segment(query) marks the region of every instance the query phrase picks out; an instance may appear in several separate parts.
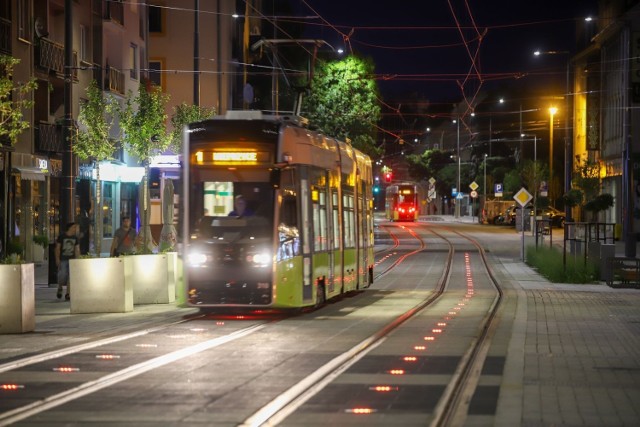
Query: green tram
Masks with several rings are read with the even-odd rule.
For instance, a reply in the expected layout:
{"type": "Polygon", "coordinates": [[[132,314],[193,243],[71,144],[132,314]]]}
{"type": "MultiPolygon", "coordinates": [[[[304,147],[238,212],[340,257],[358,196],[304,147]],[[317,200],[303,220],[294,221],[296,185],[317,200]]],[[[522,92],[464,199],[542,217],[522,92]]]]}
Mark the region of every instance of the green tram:
{"type": "Polygon", "coordinates": [[[306,128],[299,118],[264,115],[256,111],[244,112],[233,111],[219,118],[190,124],[184,130],[182,229],[187,303],[192,306],[218,308],[293,309],[320,305],[327,300],[349,292],[368,287],[372,283],[374,258],[372,176],[372,167],[370,158],[347,144],[306,128]]]}

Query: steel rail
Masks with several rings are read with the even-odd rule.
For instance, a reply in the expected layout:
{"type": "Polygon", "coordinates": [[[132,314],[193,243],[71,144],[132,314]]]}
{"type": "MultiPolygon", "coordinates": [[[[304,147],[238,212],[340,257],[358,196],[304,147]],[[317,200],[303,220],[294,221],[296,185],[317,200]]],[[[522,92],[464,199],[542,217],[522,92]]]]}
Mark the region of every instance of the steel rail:
{"type": "MultiPolygon", "coordinates": [[[[309,399],[322,390],[329,382],[380,344],[394,330],[438,300],[443,294],[450,276],[455,249],[449,241],[449,247],[448,256],[441,276],[435,291],[430,296],[402,314],[373,334],[348,350],[339,355],[275,398],[237,426],[242,427],[274,426],[286,418],[309,399]]],[[[413,230],[407,229],[412,236],[420,241],[421,249],[406,254],[392,266],[397,266],[408,257],[422,251],[425,246],[424,240],[417,235],[413,230]]]]}
{"type": "Polygon", "coordinates": [[[479,378],[492,338],[498,323],[494,321],[500,309],[503,298],[503,292],[487,260],[485,250],[477,240],[455,230],[448,230],[470,241],[477,249],[490,281],[496,290],[497,294],[483,320],[481,333],[476,337],[469,348],[465,353],[453,376],[435,409],[433,418],[430,427],[437,427],[453,425],[463,425],[468,411],[468,406],[478,383],[479,378]]]}

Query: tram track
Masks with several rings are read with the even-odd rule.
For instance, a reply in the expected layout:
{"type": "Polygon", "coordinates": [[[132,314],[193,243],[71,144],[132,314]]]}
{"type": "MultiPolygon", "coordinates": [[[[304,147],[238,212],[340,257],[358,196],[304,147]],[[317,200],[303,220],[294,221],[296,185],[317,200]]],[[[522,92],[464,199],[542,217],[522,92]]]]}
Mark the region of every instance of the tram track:
{"type": "MultiPolygon", "coordinates": [[[[293,413],[306,401],[318,393],[328,384],[386,341],[391,333],[432,305],[446,292],[456,249],[451,238],[440,234],[440,238],[447,243],[449,249],[441,274],[430,295],[383,325],[376,331],[335,356],[300,381],[288,387],[287,391],[273,397],[268,404],[258,409],[239,425],[276,425],[293,413]]],[[[16,409],[0,414],[0,426],[9,424],[48,410],[168,364],[178,363],[184,358],[251,335],[260,331],[265,332],[272,321],[259,322],[244,328],[163,354],[108,374],[16,409]]],[[[464,416],[465,403],[473,389],[474,377],[481,368],[486,352],[487,341],[491,334],[490,321],[496,314],[487,314],[487,325],[483,326],[483,333],[466,353],[434,414],[433,425],[447,425],[464,416]]],[[[79,352],[157,332],[196,319],[186,319],[181,321],[136,332],[67,348],[0,365],[0,373],[79,352]]],[[[408,248],[390,260],[384,270],[386,275],[414,255],[424,252],[426,247],[425,239],[409,226],[402,230],[414,239],[414,249],[408,248]]],[[[475,242],[488,274],[493,277],[482,248],[475,242]]],[[[388,230],[396,243],[395,249],[397,252],[401,240],[394,230],[388,230]]],[[[495,313],[500,302],[494,302],[491,312],[495,313]]],[[[457,233],[461,237],[471,241],[470,237],[457,233]]],[[[438,232],[433,229],[427,230],[437,236],[438,232]]]]}
{"type": "MultiPolygon", "coordinates": [[[[284,393],[280,395],[246,419],[239,427],[276,426],[296,410],[310,398],[321,391],[327,384],[383,342],[388,335],[407,321],[429,306],[441,296],[445,290],[455,250],[449,241],[449,250],[446,263],[434,293],[413,307],[403,313],[379,330],[348,350],[339,355],[284,393]]],[[[383,274],[387,273],[400,264],[410,256],[423,251],[426,245],[423,239],[419,237],[415,231],[405,228],[410,235],[419,241],[420,248],[400,256],[392,262],[383,274]]],[[[399,246],[399,239],[387,228],[395,241],[399,246]]]]}
{"type": "MultiPolygon", "coordinates": [[[[455,252],[455,248],[450,239],[430,228],[432,233],[447,242],[449,249],[447,259],[441,277],[435,290],[430,296],[399,316],[372,335],[336,357],[261,408],[238,426],[242,427],[273,426],[280,424],[310,399],[349,368],[386,340],[388,336],[406,322],[438,301],[446,291],[448,284],[455,252]]],[[[495,325],[494,319],[498,311],[502,297],[502,291],[491,270],[483,248],[476,240],[456,231],[451,232],[471,242],[477,251],[487,274],[497,291],[497,295],[486,314],[481,328],[481,332],[473,341],[463,356],[453,376],[434,411],[430,426],[462,425],[471,396],[478,382],[478,377],[487,354],[491,336],[495,325]]],[[[420,240],[420,249],[408,253],[395,260],[389,268],[389,272],[410,255],[424,250],[425,245],[424,240],[418,237],[416,233],[412,231],[408,233],[420,240]]]]}
{"type": "MultiPolygon", "coordinates": [[[[8,425],[33,416],[100,390],[106,388],[167,364],[175,363],[182,359],[247,336],[261,330],[269,324],[279,320],[271,320],[257,323],[242,329],[159,356],[144,361],[113,372],[91,381],[85,382],[76,386],[16,408],[0,413],[0,426],[8,425]]],[[[43,363],[62,359],[68,356],[139,338],[170,329],[192,321],[203,319],[207,315],[201,314],[186,319],[159,325],[142,330],[113,336],[81,344],[58,349],[35,355],[21,358],[0,365],[0,374],[43,363]]],[[[418,250],[403,255],[394,260],[385,270],[386,273],[404,261],[409,256],[420,251],[418,250]]],[[[394,235],[395,246],[399,245],[399,239],[394,235]]],[[[366,348],[367,342],[360,344],[366,348]]]]}

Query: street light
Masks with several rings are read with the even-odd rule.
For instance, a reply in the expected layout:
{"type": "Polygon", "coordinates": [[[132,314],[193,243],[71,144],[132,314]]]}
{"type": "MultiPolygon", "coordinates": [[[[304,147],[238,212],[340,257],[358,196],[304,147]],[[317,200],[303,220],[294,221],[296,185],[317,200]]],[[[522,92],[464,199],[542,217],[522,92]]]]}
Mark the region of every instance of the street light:
{"type": "Polygon", "coordinates": [[[486,201],[487,193],[486,175],[487,163],[487,158],[488,156],[485,152],[484,157],[484,173],[483,192],[484,192],[483,197],[483,212],[486,208],[486,204],[487,200],[486,201]]]}
{"type": "Polygon", "coordinates": [[[521,133],[521,138],[523,138],[527,136],[533,136],[534,138],[534,186],[533,190],[534,190],[533,196],[534,202],[533,201],[534,211],[534,216],[537,208],[537,194],[538,190],[537,171],[537,135],[533,134],[534,135],[522,134],[521,133]]]}
{"type": "Polygon", "coordinates": [[[552,186],[553,180],[553,138],[554,116],[558,109],[553,106],[549,108],[550,118],[550,126],[549,131],[550,135],[549,146],[549,178],[548,189],[552,205],[554,200],[552,197],[556,195],[552,192],[553,184],[552,186]]]}
{"type": "Polygon", "coordinates": [[[460,116],[458,115],[456,120],[453,121],[456,123],[457,129],[457,182],[455,206],[454,217],[459,219],[460,215],[460,199],[456,196],[461,192],[460,183],[461,168],[460,151],[460,116]]]}

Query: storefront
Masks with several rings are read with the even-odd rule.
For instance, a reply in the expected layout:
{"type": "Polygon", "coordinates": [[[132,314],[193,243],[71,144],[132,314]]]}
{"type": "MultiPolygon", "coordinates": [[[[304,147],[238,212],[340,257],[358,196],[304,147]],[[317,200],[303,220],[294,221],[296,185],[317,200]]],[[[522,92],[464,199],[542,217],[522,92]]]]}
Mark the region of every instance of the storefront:
{"type": "Polygon", "coordinates": [[[57,234],[57,211],[50,205],[50,163],[48,158],[20,153],[12,153],[11,166],[11,172],[9,176],[7,204],[7,221],[2,221],[8,228],[7,233],[7,251],[22,253],[27,261],[42,262],[49,242],[53,240],[57,234]]]}
{"type": "MultiPolygon", "coordinates": [[[[93,165],[80,165],[77,187],[78,211],[82,230],[82,222],[93,223],[97,221],[102,222],[101,255],[107,256],[115,232],[120,226],[122,216],[129,216],[135,228],[139,230],[139,216],[137,210],[137,202],[138,186],[144,175],[144,167],[130,167],[125,165],[108,162],[101,162],[100,167],[100,181],[101,185],[100,212],[94,212],[94,206],[97,199],[96,190],[98,171],[93,165]]],[[[97,244],[92,227],[87,231],[92,238],[87,238],[85,250],[93,252],[97,244]]]]}

